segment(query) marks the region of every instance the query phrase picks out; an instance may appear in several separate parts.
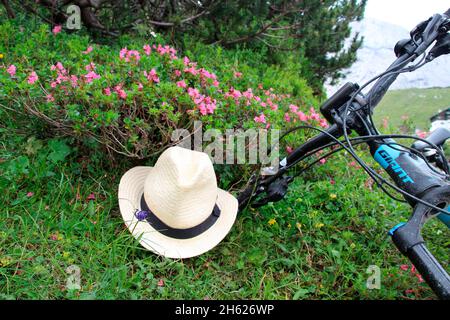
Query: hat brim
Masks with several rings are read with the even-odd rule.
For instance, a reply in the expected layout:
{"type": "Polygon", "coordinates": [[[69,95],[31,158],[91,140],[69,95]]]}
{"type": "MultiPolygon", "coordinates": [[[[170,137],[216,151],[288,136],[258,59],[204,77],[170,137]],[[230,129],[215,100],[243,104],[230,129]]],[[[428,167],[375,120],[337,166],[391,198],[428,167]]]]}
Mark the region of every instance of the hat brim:
{"type": "Polygon", "coordinates": [[[144,189],[144,182],[151,171],[154,167],[135,167],[125,173],[121,179],[119,186],[118,195],[120,211],[126,225],[134,237],[139,240],[140,244],[145,248],[160,255],[170,258],[188,258],[200,255],[210,250],[216,246],[226,237],[234,223],[237,215],[238,207],[238,203],[237,199],[227,192],[218,188],[218,195],[217,204],[221,210],[220,216],[214,224],[207,230],[201,234],[193,238],[187,239],[177,239],[166,236],[156,230],[146,221],[139,221],[135,216],[135,212],[140,209],[140,202],[144,189]]]}

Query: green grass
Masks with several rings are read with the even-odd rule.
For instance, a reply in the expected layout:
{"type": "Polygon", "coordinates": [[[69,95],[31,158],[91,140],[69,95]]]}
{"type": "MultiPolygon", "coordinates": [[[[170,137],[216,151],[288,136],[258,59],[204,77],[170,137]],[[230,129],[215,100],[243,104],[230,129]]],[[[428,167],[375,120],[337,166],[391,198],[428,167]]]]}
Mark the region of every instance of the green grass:
{"type": "Polygon", "coordinates": [[[430,127],[430,123],[429,119],[439,111],[450,107],[450,88],[432,88],[430,89],[415,89],[397,90],[389,91],[376,109],[374,114],[374,118],[377,124],[381,125],[383,119],[388,118],[391,125],[397,127],[403,123],[402,116],[408,116],[416,125],[420,130],[428,131],[430,127]]]}
{"type": "MultiPolygon", "coordinates": [[[[240,214],[231,232],[219,246],[200,257],[184,260],[172,260],[159,257],[143,249],[125,228],[119,213],[116,193],[120,177],[132,164],[119,160],[119,165],[107,166],[101,157],[79,158],[77,149],[60,140],[44,141],[0,128],[0,299],[205,299],[414,299],[435,299],[433,292],[408,271],[401,271],[400,266],[409,262],[397,252],[386,233],[391,227],[408,217],[410,209],[389,199],[377,189],[371,190],[366,177],[360,170],[348,166],[348,159],[342,155],[320,167],[294,184],[286,200],[257,211],[249,210],[240,214]],[[371,265],[380,266],[382,274],[380,290],[366,290],[367,268],[371,265]],[[68,268],[74,265],[80,269],[81,289],[67,290],[68,268]],[[95,200],[86,199],[94,192],[95,200]],[[272,218],[277,222],[272,225],[268,223],[272,218]]],[[[431,249],[441,261],[449,262],[448,241],[449,230],[433,222],[426,230],[427,239],[431,240],[431,249]]]]}

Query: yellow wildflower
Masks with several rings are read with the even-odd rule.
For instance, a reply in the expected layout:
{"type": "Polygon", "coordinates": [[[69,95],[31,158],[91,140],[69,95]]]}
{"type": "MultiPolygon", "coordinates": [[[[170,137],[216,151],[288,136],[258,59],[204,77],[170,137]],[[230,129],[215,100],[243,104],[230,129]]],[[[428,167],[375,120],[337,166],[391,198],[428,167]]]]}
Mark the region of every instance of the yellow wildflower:
{"type": "Polygon", "coordinates": [[[4,57],[4,55],[0,53],[0,59],[3,59],[4,57]]]}
{"type": "Polygon", "coordinates": [[[0,267],[5,267],[9,265],[13,262],[12,258],[11,258],[7,256],[0,258],[0,267]]]}
{"type": "Polygon", "coordinates": [[[335,200],[337,197],[337,195],[335,194],[330,194],[329,197],[331,200],[335,200]]]}
{"type": "Polygon", "coordinates": [[[319,229],[323,227],[325,225],[322,223],[316,223],[315,226],[318,230],[319,229]]]}
{"type": "Polygon", "coordinates": [[[302,226],[302,224],[297,222],[296,225],[297,229],[299,229],[300,230],[302,226]]]}
{"type": "Polygon", "coordinates": [[[268,222],[268,224],[272,226],[272,225],[276,224],[276,220],[272,218],[272,220],[271,218],[268,222]]]}

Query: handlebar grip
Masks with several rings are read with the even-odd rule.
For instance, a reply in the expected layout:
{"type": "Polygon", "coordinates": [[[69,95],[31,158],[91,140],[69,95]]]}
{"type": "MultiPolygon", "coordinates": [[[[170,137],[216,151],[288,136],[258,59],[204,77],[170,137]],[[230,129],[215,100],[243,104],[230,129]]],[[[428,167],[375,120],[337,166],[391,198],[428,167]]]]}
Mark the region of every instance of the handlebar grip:
{"type": "MultiPolygon", "coordinates": [[[[442,146],[446,141],[446,140],[450,138],[450,130],[444,127],[440,127],[434,131],[433,132],[426,140],[431,143],[437,146],[442,146]]],[[[417,150],[422,151],[427,148],[430,148],[430,145],[424,142],[419,140],[412,145],[413,148],[417,150]]]]}
{"type": "Polygon", "coordinates": [[[446,271],[429,251],[426,246],[422,242],[409,249],[406,253],[406,255],[410,260],[436,294],[438,295],[440,299],[446,300],[450,300],[450,276],[446,271]]]}

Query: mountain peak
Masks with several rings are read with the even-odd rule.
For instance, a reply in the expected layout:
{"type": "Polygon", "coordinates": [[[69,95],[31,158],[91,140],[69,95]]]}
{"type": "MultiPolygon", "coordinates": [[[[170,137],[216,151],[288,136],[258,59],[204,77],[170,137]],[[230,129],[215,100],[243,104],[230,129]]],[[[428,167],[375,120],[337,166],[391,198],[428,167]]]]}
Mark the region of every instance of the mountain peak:
{"type": "MultiPolygon", "coordinates": [[[[364,41],[363,45],[357,54],[358,60],[348,69],[344,71],[346,78],[341,80],[338,85],[332,86],[326,85],[326,89],[329,95],[333,93],[343,84],[348,81],[356,82],[361,85],[375,76],[381,73],[395,60],[395,56],[393,48],[398,41],[405,38],[409,38],[409,31],[399,26],[375,19],[367,18],[360,22],[356,22],[352,24],[353,33],[357,32],[364,37],[364,41]]],[[[412,73],[401,74],[396,81],[391,87],[391,89],[425,88],[436,87],[450,87],[450,56],[442,56],[412,73]]]]}

